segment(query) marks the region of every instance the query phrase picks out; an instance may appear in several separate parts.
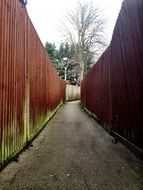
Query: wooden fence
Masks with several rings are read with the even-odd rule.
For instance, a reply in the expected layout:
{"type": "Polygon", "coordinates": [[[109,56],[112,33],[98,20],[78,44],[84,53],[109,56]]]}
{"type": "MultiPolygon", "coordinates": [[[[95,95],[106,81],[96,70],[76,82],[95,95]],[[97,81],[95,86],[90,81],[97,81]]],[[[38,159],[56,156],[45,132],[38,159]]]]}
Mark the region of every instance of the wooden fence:
{"type": "Polygon", "coordinates": [[[66,101],[80,100],[80,87],[79,86],[71,85],[66,85],[66,101]]]}
{"type": "Polygon", "coordinates": [[[58,75],[54,69],[50,60],[28,16],[25,8],[21,6],[18,0],[1,0],[0,3],[0,167],[23,148],[41,129],[59,105],[63,102],[65,94],[65,82],[59,79],[58,75]]]}
{"type": "Polygon", "coordinates": [[[106,123],[111,130],[120,135],[132,143],[136,145],[141,148],[143,148],[143,127],[142,123],[143,115],[143,0],[124,0],[122,6],[119,16],[114,29],[112,40],[109,46],[106,50],[101,57],[93,67],[91,71],[86,75],[82,82],[81,88],[81,98],[84,105],[86,107],[99,118],[106,123]]]}

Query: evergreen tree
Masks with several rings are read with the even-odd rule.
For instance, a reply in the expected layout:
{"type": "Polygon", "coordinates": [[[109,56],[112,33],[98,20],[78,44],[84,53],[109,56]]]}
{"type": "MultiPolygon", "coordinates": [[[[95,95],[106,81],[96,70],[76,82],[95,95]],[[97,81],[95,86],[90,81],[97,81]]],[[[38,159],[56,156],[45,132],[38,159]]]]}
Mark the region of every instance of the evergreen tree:
{"type": "Polygon", "coordinates": [[[46,50],[49,56],[54,64],[57,64],[57,52],[56,47],[54,43],[53,44],[48,42],[46,42],[45,47],[46,50]]]}

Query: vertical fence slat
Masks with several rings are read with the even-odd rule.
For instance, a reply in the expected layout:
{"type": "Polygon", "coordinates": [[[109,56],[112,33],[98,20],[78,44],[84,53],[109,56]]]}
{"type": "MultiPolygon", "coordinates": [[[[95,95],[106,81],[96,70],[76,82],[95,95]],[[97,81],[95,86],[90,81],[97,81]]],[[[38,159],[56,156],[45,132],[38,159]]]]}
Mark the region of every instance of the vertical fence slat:
{"type": "Polygon", "coordinates": [[[143,129],[142,125],[143,111],[143,103],[142,99],[143,95],[143,32],[143,0],[134,1],[136,0],[124,0],[119,16],[117,20],[110,45],[97,62],[93,67],[91,71],[86,75],[82,82],[81,89],[81,98],[84,105],[99,118],[103,121],[114,131],[141,148],[143,148],[143,129]]]}
{"type": "Polygon", "coordinates": [[[65,93],[65,81],[60,80],[56,72],[53,68],[52,63],[47,54],[28,16],[25,8],[16,0],[4,0],[0,2],[0,167],[10,158],[16,154],[39,132],[58,106],[61,104],[64,99],[65,93]]]}

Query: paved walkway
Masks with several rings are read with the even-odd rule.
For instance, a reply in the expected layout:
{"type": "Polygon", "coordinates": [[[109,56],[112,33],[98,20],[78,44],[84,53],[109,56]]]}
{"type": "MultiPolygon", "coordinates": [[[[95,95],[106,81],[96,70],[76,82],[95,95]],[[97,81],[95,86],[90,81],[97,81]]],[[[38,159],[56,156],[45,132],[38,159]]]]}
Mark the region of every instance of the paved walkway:
{"type": "Polygon", "coordinates": [[[132,153],[119,143],[117,144],[112,144],[110,136],[91,118],[85,113],[81,109],[78,101],[68,103],[60,108],[57,113],[47,125],[47,126],[33,143],[33,147],[32,147],[21,154],[18,162],[14,162],[10,164],[4,169],[0,175],[0,189],[10,190],[19,190],[23,189],[32,190],[143,190],[143,162],[136,158],[132,153]]]}

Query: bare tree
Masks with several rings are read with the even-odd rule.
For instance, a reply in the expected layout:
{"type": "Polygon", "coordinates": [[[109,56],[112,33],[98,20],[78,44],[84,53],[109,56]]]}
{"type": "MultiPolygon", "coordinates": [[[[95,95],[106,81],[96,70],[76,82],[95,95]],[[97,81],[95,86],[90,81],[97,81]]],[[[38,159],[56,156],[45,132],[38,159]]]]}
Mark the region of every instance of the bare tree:
{"type": "Polygon", "coordinates": [[[68,22],[66,26],[64,22],[64,28],[65,28],[62,32],[66,38],[67,41],[74,46],[74,56],[76,60],[80,67],[80,71],[79,75],[80,81],[81,81],[84,75],[85,65],[85,61],[88,56],[101,54],[105,48],[106,44],[104,37],[104,29],[106,22],[101,15],[99,10],[96,8],[94,8],[92,3],[78,3],[77,9],[74,10],[69,13],[67,17],[68,18],[68,22]]]}

